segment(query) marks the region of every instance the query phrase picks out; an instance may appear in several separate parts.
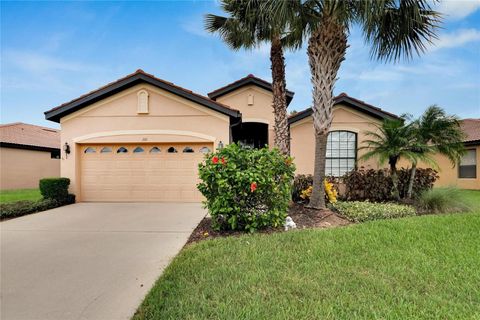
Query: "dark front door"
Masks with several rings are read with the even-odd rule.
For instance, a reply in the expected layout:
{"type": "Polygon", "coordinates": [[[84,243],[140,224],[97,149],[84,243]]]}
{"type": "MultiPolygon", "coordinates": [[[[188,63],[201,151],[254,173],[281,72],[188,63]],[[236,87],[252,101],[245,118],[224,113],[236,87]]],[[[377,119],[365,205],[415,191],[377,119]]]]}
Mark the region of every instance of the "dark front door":
{"type": "Polygon", "coordinates": [[[233,142],[240,144],[240,145],[255,148],[261,148],[265,147],[268,143],[268,124],[261,123],[255,122],[249,122],[245,123],[242,123],[232,128],[232,134],[233,142]]]}

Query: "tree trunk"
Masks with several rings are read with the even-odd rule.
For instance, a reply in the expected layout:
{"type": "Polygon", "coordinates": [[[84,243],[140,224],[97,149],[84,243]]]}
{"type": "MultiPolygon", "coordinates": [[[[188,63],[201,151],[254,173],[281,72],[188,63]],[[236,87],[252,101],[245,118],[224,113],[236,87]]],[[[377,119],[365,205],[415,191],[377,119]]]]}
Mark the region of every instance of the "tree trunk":
{"type": "Polygon", "coordinates": [[[326,207],[325,198],[324,186],[325,172],[325,163],[326,151],[327,135],[323,134],[315,134],[315,156],[314,165],[313,188],[308,207],[316,209],[321,209],[326,207]]]}
{"type": "Polygon", "coordinates": [[[312,34],[309,40],[308,49],[309,62],[311,73],[311,80],[313,87],[313,122],[316,140],[314,179],[312,194],[308,207],[317,208],[325,208],[324,193],[324,187],[323,182],[325,178],[325,146],[328,133],[332,120],[332,110],[334,102],[333,89],[337,79],[337,73],[340,67],[341,63],[344,59],[347,47],[347,39],[346,32],[344,27],[335,23],[331,18],[326,17],[312,34]]]}
{"type": "Polygon", "coordinates": [[[398,176],[396,166],[396,160],[394,161],[390,161],[390,172],[392,180],[393,186],[392,191],[392,195],[395,200],[400,200],[399,192],[398,187],[398,176]]]}
{"type": "Polygon", "coordinates": [[[271,62],[272,80],[273,104],[274,122],[274,144],[283,154],[290,155],[290,135],[288,123],[286,93],[285,64],[282,45],[279,35],[277,36],[272,39],[270,57],[271,62]]]}
{"type": "Polygon", "coordinates": [[[412,165],[409,182],[407,193],[407,198],[410,199],[411,199],[412,195],[413,187],[414,182],[416,173],[416,163],[413,163],[412,165]]]}

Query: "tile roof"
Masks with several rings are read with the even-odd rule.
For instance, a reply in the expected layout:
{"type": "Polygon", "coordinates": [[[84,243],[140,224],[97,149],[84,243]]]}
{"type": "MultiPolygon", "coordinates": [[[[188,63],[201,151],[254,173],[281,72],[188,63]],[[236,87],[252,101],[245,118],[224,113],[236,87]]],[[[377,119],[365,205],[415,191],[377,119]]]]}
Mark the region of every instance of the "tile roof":
{"type": "MultiPolygon", "coordinates": [[[[267,90],[272,91],[272,84],[267,81],[257,77],[252,74],[248,74],[248,75],[231,83],[226,85],[211,92],[207,94],[210,98],[215,100],[219,97],[229,93],[244,86],[252,84],[256,85],[262,88],[267,90]]],[[[287,100],[287,104],[289,104],[293,98],[295,92],[289,91],[291,90],[286,90],[287,100]]]]}
{"type": "Polygon", "coordinates": [[[140,83],[145,82],[177,94],[223,113],[233,116],[237,116],[241,113],[227,105],[215,101],[209,98],[159,78],[138,68],[135,72],[80,96],[68,102],[64,103],[45,112],[46,119],[58,122],[61,117],[80,109],[87,105],[95,102],[118,92],[127,87],[140,83]]]}
{"type": "Polygon", "coordinates": [[[480,118],[474,119],[472,118],[468,118],[470,119],[465,119],[461,120],[460,125],[466,136],[464,142],[476,142],[480,143],[480,118]]]}
{"type": "MultiPolygon", "coordinates": [[[[341,103],[344,103],[353,107],[357,109],[362,112],[369,114],[377,118],[383,119],[387,118],[394,119],[399,119],[400,117],[392,113],[386,111],[380,108],[367,103],[361,100],[352,97],[343,92],[338,95],[334,97],[334,105],[341,103]]],[[[293,115],[289,116],[288,120],[290,124],[294,123],[311,115],[312,113],[312,108],[308,108],[293,115]]]]}
{"type": "Polygon", "coordinates": [[[35,147],[56,149],[60,149],[60,131],[55,129],[38,126],[19,122],[0,125],[0,142],[3,144],[9,144],[29,147],[35,147]]]}

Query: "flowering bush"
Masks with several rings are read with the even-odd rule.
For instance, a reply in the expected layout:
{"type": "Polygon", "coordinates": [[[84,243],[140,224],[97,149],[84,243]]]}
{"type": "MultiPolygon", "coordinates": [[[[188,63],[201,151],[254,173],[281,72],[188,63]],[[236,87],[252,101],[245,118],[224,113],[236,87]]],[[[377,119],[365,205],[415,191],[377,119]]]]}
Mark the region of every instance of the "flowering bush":
{"type": "Polygon", "coordinates": [[[204,203],[212,218],[212,227],[217,230],[243,230],[252,232],[258,229],[269,227],[277,227],[283,224],[287,214],[288,205],[291,197],[292,182],[295,168],[290,158],[283,156],[278,150],[242,148],[236,144],[231,144],[214,153],[207,154],[203,163],[199,164],[199,174],[201,181],[197,186],[206,199],[204,203]]]}
{"type": "MultiPolygon", "coordinates": [[[[292,195],[293,200],[302,202],[307,201],[310,199],[313,188],[312,186],[313,182],[313,175],[296,175],[294,182],[294,189],[292,195]]],[[[325,196],[325,200],[331,203],[336,203],[338,195],[337,186],[335,186],[334,177],[328,177],[324,180],[325,196]]]]}
{"type": "Polygon", "coordinates": [[[362,222],[380,219],[398,218],[417,215],[415,208],[409,205],[402,205],[390,203],[374,203],[366,201],[347,201],[345,202],[337,202],[334,206],[338,211],[348,219],[354,222],[362,222]]]}

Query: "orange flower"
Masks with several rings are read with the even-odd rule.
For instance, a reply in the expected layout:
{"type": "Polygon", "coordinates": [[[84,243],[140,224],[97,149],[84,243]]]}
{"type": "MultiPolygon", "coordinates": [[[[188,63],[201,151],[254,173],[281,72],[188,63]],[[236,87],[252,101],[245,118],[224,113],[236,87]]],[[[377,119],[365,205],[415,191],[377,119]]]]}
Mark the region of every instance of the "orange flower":
{"type": "Polygon", "coordinates": [[[216,156],[215,155],[212,159],[213,164],[217,164],[219,160],[220,159],[216,156]]]}
{"type": "Polygon", "coordinates": [[[221,159],[222,164],[225,165],[226,165],[227,162],[225,158],[223,156],[221,159]]]}
{"type": "Polygon", "coordinates": [[[257,184],[256,182],[252,182],[250,186],[251,193],[252,192],[254,192],[257,188],[257,184]]]}

